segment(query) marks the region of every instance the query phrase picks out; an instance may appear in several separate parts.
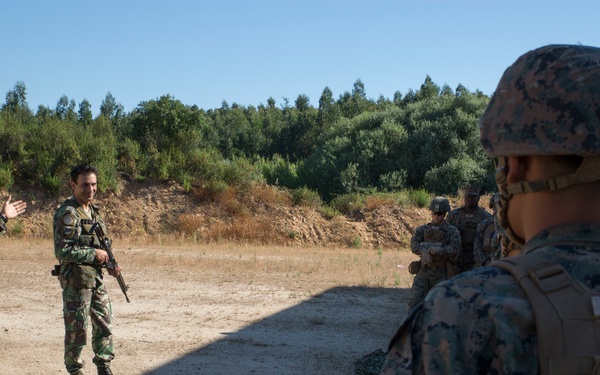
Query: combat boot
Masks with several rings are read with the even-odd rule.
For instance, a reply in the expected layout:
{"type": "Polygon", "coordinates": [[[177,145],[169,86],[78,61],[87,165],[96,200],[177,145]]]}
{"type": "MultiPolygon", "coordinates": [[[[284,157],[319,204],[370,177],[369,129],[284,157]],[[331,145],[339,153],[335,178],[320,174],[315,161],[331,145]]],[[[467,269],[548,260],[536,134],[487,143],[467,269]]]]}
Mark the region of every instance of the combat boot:
{"type": "Polygon", "coordinates": [[[98,375],[113,375],[113,372],[111,371],[109,367],[97,367],[98,373],[98,375]]]}

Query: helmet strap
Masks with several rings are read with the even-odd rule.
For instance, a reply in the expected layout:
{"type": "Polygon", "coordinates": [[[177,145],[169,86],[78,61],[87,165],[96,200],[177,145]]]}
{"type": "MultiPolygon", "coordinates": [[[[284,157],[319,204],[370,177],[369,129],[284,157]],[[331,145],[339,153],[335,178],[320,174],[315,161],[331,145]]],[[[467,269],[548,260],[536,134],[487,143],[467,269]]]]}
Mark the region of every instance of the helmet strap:
{"type": "Polygon", "coordinates": [[[596,155],[592,156],[584,156],[581,164],[577,170],[571,174],[553,177],[545,180],[529,181],[522,181],[508,184],[508,188],[511,194],[517,194],[538,192],[547,191],[557,191],[578,184],[586,184],[600,180],[600,156],[596,155]]]}

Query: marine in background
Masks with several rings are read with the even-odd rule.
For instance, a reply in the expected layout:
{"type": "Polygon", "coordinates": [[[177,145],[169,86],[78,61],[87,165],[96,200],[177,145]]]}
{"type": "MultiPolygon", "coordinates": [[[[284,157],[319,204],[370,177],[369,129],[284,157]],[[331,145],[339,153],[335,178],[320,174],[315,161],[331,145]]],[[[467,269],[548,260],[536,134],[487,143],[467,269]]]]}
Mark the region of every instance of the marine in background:
{"type": "Polygon", "coordinates": [[[455,261],[460,251],[460,234],[457,229],[444,220],[450,209],[450,205],[448,199],[444,197],[435,197],[430,201],[431,222],[418,227],[411,238],[411,251],[420,257],[419,261],[412,262],[409,268],[409,272],[415,275],[411,289],[411,297],[408,306],[409,310],[423,300],[431,288],[447,278],[448,261],[455,261]]]}
{"type": "Polygon", "coordinates": [[[480,190],[472,185],[463,189],[463,195],[464,205],[451,211],[448,216],[447,221],[459,230],[461,238],[461,252],[455,264],[457,274],[467,271],[473,268],[475,264],[474,245],[477,227],[481,222],[493,216],[483,208],[479,206],[480,196],[480,190]]]}
{"type": "MultiPolygon", "coordinates": [[[[495,217],[493,216],[482,221],[477,227],[475,239],[473,248],[475,261],[475,267],[479,267],[484,266],[501,257],[501,247],[500,240],[497,229],[495,217]]],[[[490,197],[489,208],[495,212],[500,196],[498,192],[490,197]]]]}

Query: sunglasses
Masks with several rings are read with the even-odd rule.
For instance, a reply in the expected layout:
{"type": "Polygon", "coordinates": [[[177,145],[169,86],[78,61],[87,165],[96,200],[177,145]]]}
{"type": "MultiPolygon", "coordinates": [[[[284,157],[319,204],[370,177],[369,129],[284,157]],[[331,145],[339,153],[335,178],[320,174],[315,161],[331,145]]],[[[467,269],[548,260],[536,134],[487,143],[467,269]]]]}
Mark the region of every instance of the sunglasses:
{"type": "Polygon", "coordinates": [[[446,214],[445,212],[433,212],[433,215],[440,216],[442,216],[446,214]]]}

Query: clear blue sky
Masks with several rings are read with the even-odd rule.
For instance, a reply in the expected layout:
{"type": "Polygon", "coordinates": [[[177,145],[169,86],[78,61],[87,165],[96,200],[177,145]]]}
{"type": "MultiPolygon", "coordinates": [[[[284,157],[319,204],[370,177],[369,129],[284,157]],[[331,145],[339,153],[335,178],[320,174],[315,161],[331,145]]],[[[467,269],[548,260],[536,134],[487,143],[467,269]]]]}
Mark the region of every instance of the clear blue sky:
{"type": "Polygon", "coordinates": [[[564,43],[600,46],[600,1],[560,0],[472,0],[468,1],[388,0],[219,0],[211,1],[171,0],[47,1],[2,1],[0,8],[0,103],[19,80],[26,83],[29,107],[36,111],[39,104],[54,108],[62,94],[79,103],[86,98],[91,104],[95,115],[108,91],[130,112],[141,102],[169,94],[184,103],[207,109],[220,107],[223,100],[245,106],[264,104],[272,96],[280,106],[286,97],[292,105],[299,94],[307,95],[315,107],[324,88],[329,87],[336,99],[361,78],[369,98],[392,97],[397,90],[404,94],[410,89],[418,89],[428,75],[440,86],[447,84],[454,89],[460,83],[469,89],[491,94],[505,68],[524,52],[548,44],[564,43]]]}

